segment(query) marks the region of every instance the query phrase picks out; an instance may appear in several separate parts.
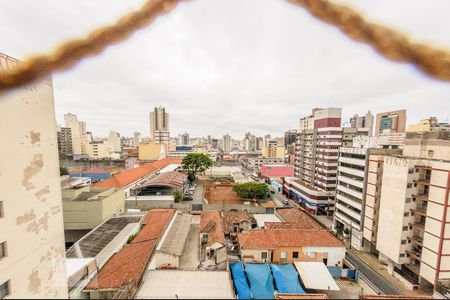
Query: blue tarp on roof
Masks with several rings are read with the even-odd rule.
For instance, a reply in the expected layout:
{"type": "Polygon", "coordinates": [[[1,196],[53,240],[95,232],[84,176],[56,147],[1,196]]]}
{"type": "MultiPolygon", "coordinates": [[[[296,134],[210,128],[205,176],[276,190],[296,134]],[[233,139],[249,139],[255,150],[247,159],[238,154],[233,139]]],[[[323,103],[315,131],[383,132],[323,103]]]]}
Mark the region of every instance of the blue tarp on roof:
{"type": "Polygon", "coordinates": [[[274,293],[273,278],[271,274],[269,266],[266,264],[245,264],[245,271],[249,280],[250,284],[251,291],[254,298],[259,299],[274,299],[274,293]]]}
{"type": "Polygon", "coordinates": [[[238,299],[250,299],[252,298],[250,288],[249,288],[245,274],[243,270],[243,267],[241,262],[231,264],[230,267],[232,274],[235,288],[237,293],[238,299]]]}
{"type": "Polygon", "coordinates": [[[292,264],[281,265],[277,265],[271,264],[270,266],[272,270],[278,292],[281,293],[287,293],[304,294],[305,292],[302,287],[299,281],[298,277],[298,273],[292,264]]]}

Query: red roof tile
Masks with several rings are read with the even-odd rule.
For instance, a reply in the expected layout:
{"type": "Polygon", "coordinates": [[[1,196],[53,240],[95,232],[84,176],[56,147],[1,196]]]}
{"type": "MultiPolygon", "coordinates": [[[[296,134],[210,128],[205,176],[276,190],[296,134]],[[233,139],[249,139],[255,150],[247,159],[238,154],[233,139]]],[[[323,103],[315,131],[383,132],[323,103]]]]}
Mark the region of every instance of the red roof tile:
{"type": "Polygon", "coordinates": [[[142,166],[124,171],[110,178],[103,181],[98,182],[93,185],[95,187],[119,187],[123,188],[132,183],[171,164],[177,164],[181,163],[181,159],[171,158],[165,158],[155,162],[147,164],[142,165],[142,166]]]}
{"type": "Polygon", "coordinates": [[[281,218],[284,222],[294,223],[298,223],[300,228],[305,229],[325,229],[321,225],[312,218],[305,212],[300,209],[292,208],[280,208],[276,210],[276,212],[281,218]]]}
{"type": "Polygon", "coordinates": [[[150,179],[144,181],[144,182],[140,183],[141,186],[145,186],[160,185],[169,186],[176,189],[181,189],[186,181],[188,176],[186,174],[176,171],[171,171],[173,172],[168,172],[160,174],[150,179]]]}
{"type": "Polygon", "coordinates": [[[325,229],[315,230],[316,229],[308,230],[289,230],[267,229],[263,229],[261,230],[255,230],[245,233],[239,233],[238,238],[241,249],[275,249],[281,247],[345,247],[338,239],[325,229]]]}
{"type": "Polygon", "coordinates": [[[252,219],[247,211],[243,210],[245,211],[224,211],[223,222],[223,224],[224,232],[228,234],[228,233],[233,232],[233,225],[245,221],[252,222],[252,219]]]}
{"type": "Polygon", "coordinates": [[[222,220],[220,211],[202,211],[200,220],[199,233],[208,233],[208,240],[207,245],[209,246],[217,242],[221,243],[221,244],[225,245],[224,234],[222,220]]]}
{"type": "Polygon", "coordinates": [[[95,277],[85,288],[86,290],[107,289],[118,289],[126,283],[140,279],[144,272],[151,255],[159,239],[163,234],[175,212],[175,209],[152,209],[147,214],[144,221],[144,225],[140,231],[129,245],[125,245],[119,252],[113,255],[95,277]]]}

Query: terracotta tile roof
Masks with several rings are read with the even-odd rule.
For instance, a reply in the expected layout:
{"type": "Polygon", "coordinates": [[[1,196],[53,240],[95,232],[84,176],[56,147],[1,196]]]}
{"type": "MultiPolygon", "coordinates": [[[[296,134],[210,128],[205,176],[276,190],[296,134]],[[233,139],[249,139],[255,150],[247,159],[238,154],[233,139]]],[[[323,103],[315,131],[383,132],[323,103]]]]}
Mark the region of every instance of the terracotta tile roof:
{"type": "Polygon", "coordinates": [[[88,173],[116,173],[120,171],[120,169],[116,168],[111,168],[109,169],[96,169],[78,170],[74,170],[69,173],[73,174],[88,173]]]}
{"type": "MultiPolygon", "coordinates": [[[[276,229],[295,230],[301,230],[305,229],[303,224],[302,223],[290,222],[265,222],[264,228],[267,229],[276,229]]],[[[310,228],[305,228],[308,229],[312,229],[310,228]]]]}
{"type": "Polygon", "coordinates": [[[340,241],[328,231],[323,229],[317,230],[293,230],[263,229],[261,230],[253,230],[247,233],[239,233],[238,238],[241,249],[275,249],[281,247],[344,247],[341,241],[340,241]]]}
{"type": "Polygon", "coordinates": [[[170,164],[174,164],[181,163],[181,159],[171,158],[166,158],[159,160],[152,163],[142,165],[142,166],[124,171],[110,178],[103,181],[98,182],[93,185],[95,187],[118,187],[122,188],[140,179],[165,167],[170,164]]]}
{"type": "Polygon", "coordinates": [[[186,181],[188,176],[185,174],[180,172],[174,171],[170,171],[172,172],[168,172],[160,174],[150,179],[146,180],[139,185],[144,186],[160,185],[169,186],[176,189],[181,189],[186,181]]]}
{"type": "Polygon", "coordinates": [[[223,219],[223,223],[224,233],[229,234],[227,233],[233,232],[233,224],[239,223],[243,221],[245,221],[252,222],[252,218],[248,212],[244,210],[245,211],[226,211],[222,214],[224,214],[223,219]]]}
{"type": "Polygon", "coordinates": [[[207,247],[217,242],[225,245],[224,233],[223,228],[222,220],[220,211],[202,211],[200,220],[199,233],[208,233],[208,238],[207,247]]]}
{"type": "Polygon", "coordinates": [[[292,208],[280,208],[282,209],[277,209],[276,212],[281,218],[284,222],[294,223],[298,223],[299,225],[298,226],[304,229],[324,229],[321,225],[312,218],[305,212],[300,209],[292,208]]]}
{"type": "Polygon", "coordinates": [[[144,221],[144,225],[140,231],[129,245],[125,245],[120,251],[113,255],[90,283],[85,288],[85,290],[91,290],[118,289],[125,284],[132,281],[139,280],[143,274],[153,251],[159,239],[163,234],[175,212],[175,209],[153,209],[148,212],[144,221]]]}

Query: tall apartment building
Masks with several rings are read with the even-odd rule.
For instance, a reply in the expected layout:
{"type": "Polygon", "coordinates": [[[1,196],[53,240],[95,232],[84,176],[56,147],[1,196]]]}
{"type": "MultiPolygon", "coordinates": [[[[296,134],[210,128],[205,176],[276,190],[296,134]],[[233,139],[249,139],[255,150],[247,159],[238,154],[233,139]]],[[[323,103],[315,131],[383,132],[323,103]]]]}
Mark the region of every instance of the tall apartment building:
{"type": "Polygon", "coordinates": [[[375,136],[379,136],[381,134],[385,131],[393,133],[404,133],[406,128],[406,110],[400,110],[396,111],[393,111],[376,114],[375,136]]]}
{"type": "MultiPolygon", "coordinates": [[[[68,298],[68,288],[66,276],[64,235],[59,167],[52,80],[46,79],[38,83],[15,89],[7,93],[2,94],[0,102],[0,134],[6,142],[0,148],[0,185],[1,189],[0,204],[0,298],[68,298]]],[[[0,54],[0,70],[19,64],[20,62],[6,55],[0,54]]]]}
{"type": "Polygon", "coordinates": [[[450,205],[449,201],[450,181],[450,131],[435,131],[433,132],[407,133],[403,155],[389,155],[383,157],[383,169],[376,239],[376,249],[379,253],[379,259],[387,263],[389,272],[399,277],[411,287],[420,284],[435,286],[443,281],[450,281],[450,205]]]}
{"type": "Polygon", "coordinates": [[[139,145],[142,141],[141,133],[139,132],[134,132],[133,135],[134,146],[135,148],[139,147],[139,145]]]}
{"type": "Polygon", "coordinates": [[[66,127],[60,127],[58,126],[57,132],[58,152],[60,157],[63,157],[72,156],[73,151],[72,148],[72,140],[71,129],[66,127]]]}
{"type": "MultiPolygon", "coordinates": [[[[388,148],[397,148],[393,146],[390,146],[387,139],[378,137],[358,136],[354,141],[351,147],[344,146],[339,149],[338,170],[337,177],[336,198],[333,227],[340,235],[345,231],[349,234],[351,245],[358,250],[370,249],[370,240],[364,243],[363,234],[366,220],[365,216],[368,181],[370,170],[369,165],[371,161],[370,157],[376,155],[401,154],[401,149],[393,150],[388,148]]],[[[369,207],[374,208],[373,200],[369,207]]],[[[372,214],[370,219],[374,218],[372,214]]],[[[373,192],[371,188],[371,196],[373,192]]],[[[371,220],[367,220],[370,224],[371,220]]]]}
{"type": "Polygon", "coordinates": [[[365,116],[360,116],[356,114],[352,117],[350,119],[350,126],[353,128],[368,128],[369,130],[369,136],[372,136],[373,132],[374,118],[373,114],[369,110],[365,116]]]}
{"type": "Polygon", "coordinates": [[[72,148],[74,156],[86,154],[87,152],[86,146],[87,148],[88,139],[86,131],[86,123],[78,120],[77,115],[69,113],[64,115],[65,123],[65,127],[70,128],[71,132],[72,140],[72,148]]]}
{"type": "Polygon", "coordinates": [[[244,150],[249,152],[253,152],[256,151],[257,147],[257,141],[256,136],[248,132],[245,134],[244,143],[244,150]]]}
{"type": "Polygon", "coordinates": [[[224,134],[222,140],[222,149],[225,153],[229,153],[231,150],[232,143],[231,142],[231,136],[228,134],[224,134]]]}
{"type": "Polygon", "coordinates": [[[286,131],[284,135],[284,145],[286,149],[289,145],[295,144],[297,137],[297,130],[293,129],[286,131]]]}
{"type": "Polygon", "coordinates": [[[153,112],[150,112],[150,137],[159,144],[169,144],[170,142],[169,118],[169,114],[166,111],[164,107],[160,106],[161,107],[155,107],[153,112]]]}

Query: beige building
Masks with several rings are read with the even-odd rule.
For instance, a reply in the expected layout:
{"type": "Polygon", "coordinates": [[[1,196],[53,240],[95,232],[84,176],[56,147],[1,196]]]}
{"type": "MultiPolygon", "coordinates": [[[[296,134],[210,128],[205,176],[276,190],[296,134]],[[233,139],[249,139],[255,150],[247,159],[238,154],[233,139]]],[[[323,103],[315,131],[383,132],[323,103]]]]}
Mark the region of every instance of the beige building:
{"type": "MultiPolygon", "coordinates": [[[[2,94],[0,100],[0,133],[4,141],[0,148],[0,280],[0,292],[2,298],[67,298],[68,292],[66,276],[64,234],[56,130],[52,82],[50,78],[43,81],[2,94]]],[[[0,69],[18,64],[18,61],[0,53],[0,69]]]]}
{"type": "Polygon", "coordinates": [[[150,112],[150,136],[156,143],[161,144],[169,144],[170,140],[169,123],[169,115],[166,111],[165,108],[160,106],[161,107],[155,107],[153,112],[150,112]]]}
{"type": "Polygon", "coordinates": [[[161,159],[166,157],[167,153],[166,146],[162,144],[159,144],[154,141],[150,141],[149,143],[145,144],[139,144],[139,160],[146,161],[153,161],[161,159]]]}
{"type": "Polygon", "coordinates": [[[386,131],[393,133],[404,133],[406,128],[406,110],[402,110],[379,113],[376,116],[375,132],[375,136],[379,136],[381,134],[386,131]]]}
{"type": "Polygon", "coordinates": [[[79,121],[75,114],[68,113],[64,115],[65,123],[65,127],[70,128],[71,132],[72,142],[72,147],[73,155],[78,155],[87,154],[87,150],[88,138],[86,131],[86,123],[79,121]]]}
{"type": "Polygon", "coordinates": [[[437,123],[437,119],[434,117],[430,117],[430,118],[422,120],[418,123],[409,125],[407,132],[427,132],[432,131],[434,125],[435,126],[437,123]]]}
{"type": "Polygon", "coordinates": [[[266,158],[276,158],[283,159],[284,161],[285,155],[285,148],[283,145],[279,145],[275,140],[271,141],[268,141],[267,145],[263,147],[262,152],[262,156],[266,158]]]}
{"type": "Polygon", "coordinates": [[[379,213],[379,219],[377,233],[376,248],[380,253],[379,259],[388,263],[388,271],[401,279],[411,288],[419,284],[434,285],[442,280],[450,280],[450,211],[449,207],[450,173],[450,132],[428,132],[424,133],[407,133],[403,155],[399,156],[384,156],[379,213]]]}
{"type": "Polygon", "coordinates": [[[119,188],[101,188],[86,187],[82,188],[63,190],[62,194],[63,204],[64,226],[64,230],[86,230],[94,228],[108,218],[119,213],[124,212],[125,202],[125,195],[123,190],[119,188]]]}

